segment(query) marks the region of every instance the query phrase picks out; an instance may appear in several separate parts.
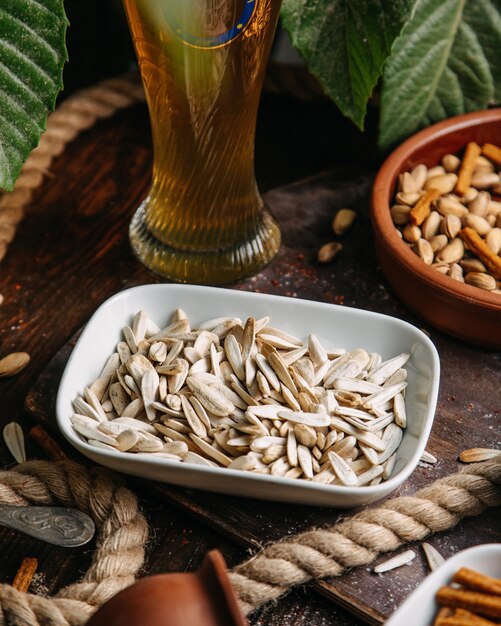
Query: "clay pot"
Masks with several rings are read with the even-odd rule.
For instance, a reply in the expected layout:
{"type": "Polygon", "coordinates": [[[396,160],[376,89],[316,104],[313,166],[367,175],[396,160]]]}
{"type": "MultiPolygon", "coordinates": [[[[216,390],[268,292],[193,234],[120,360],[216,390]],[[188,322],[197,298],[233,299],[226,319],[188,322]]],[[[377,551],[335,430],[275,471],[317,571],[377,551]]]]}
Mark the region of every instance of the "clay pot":
{"type": "Polygon", "coordinates": [[[207,554],[199,571],[195,573],[177,573],[157,575],[145,578],[119,593],[101,607],[88,622],[86,626],[248,626],[248,622],[241,613],[226,571],[225,561],[219,551],[213,550],[207,554]]]}
{"type": "Polygon", "coordinates": [[[501,108],[500,108],[455,117],[436,124],[414,135],[399,146],[388,158],[379,171],[375,180],[372,197],[372,219],[374,228],[376,249],[382,270],[397,296],[410,308],[435,327],[449,334],[478,345],[493,348],[501,348],[501,296],[451,279],[425,264],[399,237],[390,215],[390,204],[399,174],[410,169],[419,163],[424,163],[429,167],[440,164],[441,159],[445,154],[458,152],[471,140],[481,145],[487,141],[501,146],[501,108]]]}

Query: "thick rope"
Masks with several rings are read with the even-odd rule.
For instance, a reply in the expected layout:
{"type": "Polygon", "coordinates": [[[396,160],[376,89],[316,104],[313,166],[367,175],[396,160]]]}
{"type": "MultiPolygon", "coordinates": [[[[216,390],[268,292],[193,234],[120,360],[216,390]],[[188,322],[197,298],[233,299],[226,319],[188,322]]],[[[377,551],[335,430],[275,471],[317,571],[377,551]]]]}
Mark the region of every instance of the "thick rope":
{"type": "Polygon", "coordinates": [[[50,174],[49,168],[55,157],[60,155],[68,144],[82,131],[92,127],[97,121],[110,117],[119,110],[143,101],[145,97],[143,87],[135,75],[126,76],[103,81],[74,95],[63,101],[56,111],[49,115],[45,131],[40,140],[38,147],[33,150],[24,164],[12,192],[0,193],[0,262],[5,256],[8,246],[13,240],[18,225],[24,217],[25,207],[30,203],[34,191],[42,182],[45,176],[50,174]]]}
{"type": "MultiPolygon", "coordinates": [[[[229,574],[243,611],[247,614],[269,600],[277,599],[293,586],[314,579],[339,575],[347,568],[370,563],[380,553],[398,548],[406,542],[421,540],[430,534],[452,528],[461,518],[478,515],[486,508],[501,504],[501,455],[492,460],[468,466],[456,474],[441,479],[411,496],[395,498],[374,509],[368,509],[329,528],[312,530],[269,546],[229,574]]],[[[0,626],[83,626],[98,607],[133,582],[144,561],[144,548],[147,538],[147,523],[138,510],[135,496],[118,482],[111,473],[101,468],[89,470],[70,461],[56,463],[33,461],[18,466],[15,470],[0,472],[0,503],[20,505],[28,504],[76,506],[91,515],[98,529],[97,546],[90,568],[80,582],[65,587],[53,598],[46,598],[20,592],[8,585],[0,585],[0,626]]]]}
{"type": "Polygon", "coordinates": [[[252,558],[238,566],[229,575],[244,615],[248,614],[270,600],[275,600],[284,594],[292,587],[316,579],[340,575],[348,568],[368,564],[381,553],[394,550],[408,542],[422,540],[430,534],[443,531],[454,526],[464,517],[476,516],[486,508],[501,505],[501,454],[491,460],[467,466],[456,474],[442,478],[411,496],[398,497],[387,501],[379,507],[364,510],[356,515],[329,528],[310,530],[264,548],[252,558]]]}
{"type": "Polygon", "coordinates": [[[0,503],[16,505],[31,504],[73,506],[90,515],[96,524],[97,534],[97,546],[89,569],[80,582],[64,587],[53,599],[20,592],[8,585],[0,585],[0,626],[83,626],[98,607],[124,588],[134,583],[136,575],[144,561],[144,550],[148,534],[147,522],[138,509],[136,496],[123,486],[113,474],[102,468],[89,469],[70,461],[58,462],[32,461],[20,465],[10,471],[0,471],[0,503]]]}

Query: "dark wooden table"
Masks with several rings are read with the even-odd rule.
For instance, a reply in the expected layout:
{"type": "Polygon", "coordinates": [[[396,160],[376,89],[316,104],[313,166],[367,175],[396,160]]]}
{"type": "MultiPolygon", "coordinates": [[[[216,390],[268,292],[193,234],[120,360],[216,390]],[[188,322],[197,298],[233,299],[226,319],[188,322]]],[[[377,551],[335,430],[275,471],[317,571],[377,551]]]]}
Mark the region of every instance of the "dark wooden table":
{"type": "MultiPolygon", "coordinates": [[[[160,281],[133,258],[128,245],[127,223],[146,192],[150,176],[151,152],[146,107],[140,104],[94,126],[69,145],[63,155],[57,159],[36,195],[0,269],[0,292],[6,297],[1,309],[0,354],[24,349],[33,357],[28,368],[15,378],[0,380],[1,425],[17,419],[27,432],[34,422],[24,411],[24,399],[57,351],[76,333],[100,303],[117,291],[137,284],[160,281]]],[[[282,197],[280,214],[284,230],[284,245],[277,259],[255,280],[243,282],[235,287],[369,308],[407,319],[421,327],[423,323],[395,301],[376,265],[368,216],[368,193],[375,160],[373,131],[364,136],[342,120],[328,101],[301,102],[284,97],[265,95],[258,126],[256,165],[257,177],[263,192],[330,169],[330,174],[282,192],[273,191],[267,196],[272,207],[282,197]],[[355,230],[346,238],[344,256],[327,267],[318,267],[315,260],[317,247],[329,239],[330,217],[349,198],[360,214],[355,230]]],[[[454,451],[476,438],[466,431],[476,419],[500,423],[500,354],[477,349],[429,329],[439,349],[444,369],[439,409],[457,418],[457,429],[440,435],[449,441],[447,468],[455,470],[454,451]]],[[[213,529],[208,520],[188,514],[183,506],[184,491],[178,490],[169,501],[151,485],[137,479],[131,481],[153,530],[143,574],[197,569],[207,549],[218,547],[232,566],[247,556],[247,550],[234,538],[213,529]]],[[[31,590],[50,593],[79,577],[90,561],[91,548],[71,551],[55,548],[0,527],[0,581],[10,582],[24,556],[36,556],[40,568],[31,590]]],[[[357,624],[361,622],[307,587],[295,590],[277,604],[263,608],[251,618],[252,625],[357,624]]],[[[500,538],[493,514],[486,516],[480,535],[500,538]]],[[[44,458],[43,452],[27,438],[28,458],[44,458]]],[[[465,526],[465,545],[474,544],[475,522],[465,526]]],[[[1,466],[10,467],[14,464],[4,445],[0,445],[1,466]]],[[[423,484],[436,474],[421,469],[419,479],[423,484]]],[[[444,540],[443,551],[462,547],[461,541],[453,547],[444,540]]],[[[309,510],[304,519],[315,521],[315,510],[309,510]]]]}

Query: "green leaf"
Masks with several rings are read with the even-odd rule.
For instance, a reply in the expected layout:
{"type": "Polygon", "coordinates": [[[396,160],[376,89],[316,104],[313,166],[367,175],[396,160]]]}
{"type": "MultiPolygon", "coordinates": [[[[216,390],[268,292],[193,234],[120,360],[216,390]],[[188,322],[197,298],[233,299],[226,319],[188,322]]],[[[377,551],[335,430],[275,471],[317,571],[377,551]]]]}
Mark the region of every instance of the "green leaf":
{"type": "Polygon", "coordinates": [[[45,128],[48,112],[54,108],[56,97],[62,86],[62,69],[67,58],[65,36],[67,23],[62,0],[2,0],[0,6],[0,188],[11,192],[23,163],[33,148],[37,146],[41,135],[45,128]]]}
{"type": "Polygon", "coordinates": [[[486,108],[498,98],[501,87],[501,17],[499,11],[501,0],[418,0],[413,17],[403,29],[401,35],[395,42],[392,53],[385,66],[381,100],[380,145],[384,150],[402,140],[420,128],[442,119],[467,112],[486,108]],[[498,94],[494,93],[497,84],[498,94]]]}
{"type": "Polygon", "coordinates": [[[309,69],[317,78],[325,91],[335,102],[344,114],[362,128],[368,100],[381,74],[383,65],[391,50],[392,45],[409,15],[414,0],[317,0],[284,0],[282,11],[282,23],[289,33],[293,44],[303,57],[309,69]]]}

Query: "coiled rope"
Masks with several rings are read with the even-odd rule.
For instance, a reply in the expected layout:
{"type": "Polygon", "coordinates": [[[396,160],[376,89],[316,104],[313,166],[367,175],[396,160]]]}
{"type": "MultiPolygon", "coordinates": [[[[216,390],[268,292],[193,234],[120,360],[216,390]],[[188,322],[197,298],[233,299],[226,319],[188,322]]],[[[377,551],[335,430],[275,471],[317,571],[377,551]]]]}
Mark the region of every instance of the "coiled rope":
{"type": "Polygon", "coordinates": [[[97,121],[110,117],[119,110],[145,100],[144,90],[136,75],[127,75],[122,77],[106,80],[74,94],[62,102],[55,111],[49,115],[45,131],[40,140],[38,147],[33,150],[24,164],[12,192],[0,192],[0,262],[5,255],[9,245],[15,236],[17,227],[23,218],[26,206],[30,203],[34,191],[42,182],[45,176],[49,174],[52,162],[79,133],[93,126],[97,121]]]}

